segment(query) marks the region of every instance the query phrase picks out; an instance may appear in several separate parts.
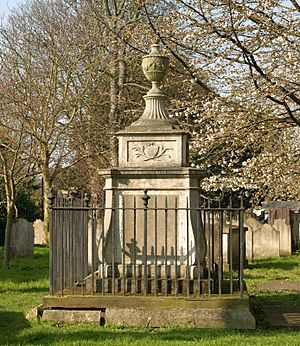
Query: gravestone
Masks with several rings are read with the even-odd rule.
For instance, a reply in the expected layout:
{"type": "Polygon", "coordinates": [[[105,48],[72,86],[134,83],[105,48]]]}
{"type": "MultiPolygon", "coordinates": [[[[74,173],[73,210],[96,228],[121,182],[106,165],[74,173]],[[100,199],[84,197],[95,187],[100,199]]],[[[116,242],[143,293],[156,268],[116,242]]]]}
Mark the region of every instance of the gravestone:
{"type": "Polygon", "coordinates": [[[33,257],[34,253],[34,231],[32,223],[27,221],[26,219],[18,218],[14,223],[12,228],[11,241],[11,257],[33,257]]]}
{"type": "Polygon", "coordinates": [[[279,231],[275,230],[272,226],[267,224],[263,224],[261,228],[253,232],[253,258],[274,257],[278,257],[280,252],[279,251],[279,247],[280,235],[279,231]]]}
{"type": "Polygon", "coordinates": [[[280,254],[280,232],[270,225],[261,223],[257,220],[253,218],[250,218],[245,221],[245,226],[249,229],[246,233],[246,256],[248,260],[256,258],[269,257],[278,257],[280,254]]]}
{"type": "Polygon", "coordinates": [[[257,219],[251,218],[249,218],[245,220],[245,226],[246,226],[248,230],[246,233],[245,242],[246,240],[246,257],[248,260],[252,260],[253,258],[253,232],[259,231],[261,229],[262,225],[257,219]]]}
{"type": "Polygon", "coordinates": [[[275,219],[273,224],[273,228],[280,232],[280,236],[280,251],[279,249],[280,255],[291,255],[292,246],[291,241],[292,241],[291,230],[291,226],[286,224],[286,221],[282,219],[275,219]]]}
{"type": "Polygon", "coordinates": [[[33,222],[34,234],[34,244],[41,245],[46,244],[46,242],[44,238],[44,233],[43,229],[44,223],[42,220],[38,219],[33,222]]]}

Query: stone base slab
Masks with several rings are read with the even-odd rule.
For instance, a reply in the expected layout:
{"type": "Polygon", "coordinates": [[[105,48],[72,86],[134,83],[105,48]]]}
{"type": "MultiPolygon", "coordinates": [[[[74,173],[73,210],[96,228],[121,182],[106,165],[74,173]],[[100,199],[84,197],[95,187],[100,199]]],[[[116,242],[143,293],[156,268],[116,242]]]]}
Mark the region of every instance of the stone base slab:
{"type": "Polygon", "coordinates": [[[106,310],[105,315],[106,323],[118,324],[130,327],[159,327],[182,326],[184,325],[197,328],[219,328],[242,329],[255,329],[255,320],[250,311],[231,309],[182,309],[184,308],[157,311],[140,309],[113,309],[111,308],[106,310]]]}
{"type": "Polygon", "coordinates": [[[105,312],[98,311],[78,310],[45,310],[43,316],[43,320],[65,323],[73,323],[84,322],[98,324],[112,324],[130,327],[150,327],[155,328],[159,327],[182,326],[188,326],[198,328],[217,328],[240,329],[255,329],[255,320],[250,311],[231,309],[178,309],[160,310],[162,311],[130,308],[125,309],[115,308],[107,308],[105,312]]]}
{"type": "Polygon", "coordinates": [[[64,323],[78,323],[82,322],[96,324],[100,324],[101,322],[101,318],[103,318],[103,312],[95,310],[44,310],[42,318],[42,320],[48,321],[52,321],[64,323]]]}
{"type": "Polygon", "coordinates": [[[250,310],[249,299],[245,298],[238,299],[231,296],[221,298],[201,299],[149,297],[98,297],[94,296],[76,297],[67,296],[65,297],[44,297],[44,313],[42,319],[47,320],[68,323],[84,322],[100,324],[113,324],[131,327],[157,327],[180,326],[189,326],[197,328],[218,328],[241,329],[255,329],[255,319],[250,310]]]}

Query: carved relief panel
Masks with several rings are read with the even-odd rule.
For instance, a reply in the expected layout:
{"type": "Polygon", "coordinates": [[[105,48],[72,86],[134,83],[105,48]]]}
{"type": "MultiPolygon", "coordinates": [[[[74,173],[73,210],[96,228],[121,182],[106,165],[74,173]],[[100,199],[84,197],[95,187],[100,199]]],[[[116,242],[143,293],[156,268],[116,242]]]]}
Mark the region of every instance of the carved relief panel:
{"type": "Polygon", "coordinates": [[[127,136],[125,135],[119,136],[119,167],[130,167],[134,168],[141,167],[181,167],[186,165],[187,159],[187,153],[186,149],[187,145],[186,136],[180,133],[178,134],[167,133],[162,135],[152,135],[138,133],[134,135],[127,136]]]}
{"type": "Polygon", "coordinates": [[[134,162],[139,163],[143,165],[156,165],[161,163],[163,165],[170,164],[176,161],[176,140],[162,141],[154,141],[156,140],[148,141],[144,141],[127,141],[127,162],[134,163],[134,162]]]}

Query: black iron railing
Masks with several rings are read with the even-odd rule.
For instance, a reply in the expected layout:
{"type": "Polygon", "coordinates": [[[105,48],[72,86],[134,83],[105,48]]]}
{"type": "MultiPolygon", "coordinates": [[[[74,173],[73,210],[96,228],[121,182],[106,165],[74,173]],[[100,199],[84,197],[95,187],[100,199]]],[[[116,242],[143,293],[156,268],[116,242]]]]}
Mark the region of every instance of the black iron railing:
{"type": "Polygon", "coordinates": [[[243,221],[243,203],[242,198],[238,207],[233,207],[231,201],[225,207],[220,199],[217,204],[212,200],[203,198],[199,199],[197,207],[192,207],[189,198],[169,195],[163,196],[144,191],[134,195],[125,195],[112,196],[111,200],[101,204],[96,201],[90,201],[87,195],[79,196],[72,194],[68,196],[51,195],[50,248],[50,294],[124,295],[191,296],[195,297],[239,293],[243,298],[243,271],[245,259],[245,247],[243,221]]]}

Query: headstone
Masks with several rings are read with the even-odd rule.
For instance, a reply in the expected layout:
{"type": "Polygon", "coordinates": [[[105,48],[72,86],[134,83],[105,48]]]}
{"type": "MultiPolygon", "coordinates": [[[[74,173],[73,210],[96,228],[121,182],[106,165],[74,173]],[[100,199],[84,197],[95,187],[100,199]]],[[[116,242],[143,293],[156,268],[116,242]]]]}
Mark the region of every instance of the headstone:
{"type": "Polygon", "coordinates": [[[45,239],[44,238],[44,234],[43,229],[44,223],[42,220],[38,219],[33,222],[34,234],[34,244],[41,245],[46,243],[45,239]]]}
{"type": "Polygon", "coordinates": [[[253,232],[259,231],[263,225],[256,219],[251,217],[245,220],[245,225],[248,229],[248,232],[247,230],[245,240],[246,244],[246,258],[249,260],[253,259],[253,232]]]}
{"type": "Polygon", "coordinates": [[[273,224],[273,228],[280,232],[280,255],[291,255],[292,246],[291,241],[292,240],[291,233],[291,226],[286,224],[285,220],[281,219],[275,219],[273,224]]]}
{"type": "Polygon", "coordinates": [[[34,253],[34,231],[32,223],[27,221],[26,219],[18,218],[14,223],[12,228],[11,241],[11,257],[33,257],[34,253]]]}
{"type": "MultiPolygon", "coordinates": [[[[239,267],[240,248],[239,239],[239,227],[232,224],[232,248],[230,248],[230,225],[226,223],[223,227],[222,242],[223,248],[222,246],[223,252],[223,264],[224,270],[229,270],[230,264],[230,259],[232,255],[232,265],[234,269],[239,267]],[[232,250],[232,254],[230,253],[232,250]]],[[[219,259],[218,253],[219,249],[218,242],[219,244],[218,238],[216,238],[215,241],[217,247],[217,251],[215,257],[216,263],[218,263],[219,259]]],[[[245,267],[247,264],[246,255],[245,250],[246,246],[244,246],[244,258],[243,262],[245,267]]],[[[247,233],[247,228],[243,226],[244,238],[247,233]]]]}
{"type": "Polygon", "coordinates": [[[253,242],[253,258],[274,257],[278,257],[280,253],[279,248],[280,250],[280,232],[275,229],[270,225],[264,224],[261,228],[257,230],[252,232],[253,242]]]}

